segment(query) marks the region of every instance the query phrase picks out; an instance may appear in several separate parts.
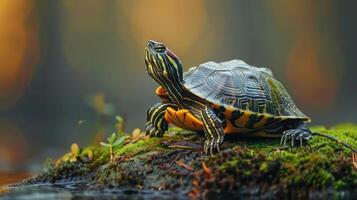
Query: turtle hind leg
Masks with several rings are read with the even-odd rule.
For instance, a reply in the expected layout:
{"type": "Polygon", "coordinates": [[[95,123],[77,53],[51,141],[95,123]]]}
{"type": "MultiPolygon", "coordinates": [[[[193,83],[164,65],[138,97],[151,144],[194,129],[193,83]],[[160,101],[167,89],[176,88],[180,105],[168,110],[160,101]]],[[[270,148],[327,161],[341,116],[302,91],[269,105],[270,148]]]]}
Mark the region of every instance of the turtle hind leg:
{"type": "Polygon", "coordinates": [[[281,145],[282,145],[286,146],[288,142],[291,142],[291,146],[297,146],[298,144],[301,146],[308,143],[308,142],[312,137],[312,133],[305,123],[301,122],[299,122],[298,125],[295,126],[295,128],[289,128],[284,131],[283,130],[283,134],[281,138],[281,145]]]}

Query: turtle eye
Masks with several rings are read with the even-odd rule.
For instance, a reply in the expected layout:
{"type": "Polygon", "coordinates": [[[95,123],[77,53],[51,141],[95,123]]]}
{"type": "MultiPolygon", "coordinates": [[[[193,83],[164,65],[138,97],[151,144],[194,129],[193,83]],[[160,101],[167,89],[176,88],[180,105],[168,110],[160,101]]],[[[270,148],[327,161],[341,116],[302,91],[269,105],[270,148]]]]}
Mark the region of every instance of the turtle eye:
{"type": "Polygon", "coordinates": [[[154,48],[156,52],[161,53],[165,51],[166,49],[166,47],[165,46],[161,44],[157,44],[154,48]]]}

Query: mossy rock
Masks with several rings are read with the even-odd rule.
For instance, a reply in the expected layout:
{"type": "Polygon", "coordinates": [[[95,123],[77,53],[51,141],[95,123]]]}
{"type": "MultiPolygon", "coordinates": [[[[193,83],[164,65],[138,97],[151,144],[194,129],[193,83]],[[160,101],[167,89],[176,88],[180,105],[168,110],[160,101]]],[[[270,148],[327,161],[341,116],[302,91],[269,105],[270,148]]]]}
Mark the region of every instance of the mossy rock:
{"type": "MultiPolygon", "coordinates": [[[[353,164],[351,150],[329,139],[315,136],[307,146],[294,148],[280,148],[280,140],[251,138],[227,137],[222,147],[223,151],[213,156],[207,156],[202,153],[203,135],[176,129],[172,129],[162,138],[146,138],[143,133],[128,137],[123,145],[113,148],[114,159],[110,160],[108,149],[100,146],[83,148],[75,160],[66,158],[72,154],[67,154],[56,162],[49,162],[44,172],[32,178],[25,180],[19,184],[48,183],[55,183],[61,181],[85,180],[88,184],[88,190],[107,188],[133,187],[139,189],[168,190],[186,193],[187,197],[211,199],[223,198],[244,197],[252,195],[258,195],[262,198],[283,197],[289,196],[295,198],[315,198],[334,197],[347,198],[356,196],[357,180],[357,171],[353,164]],[[85,152],[92,151],[90,159],[83,159],[85,152]]],[[[357,126],[353,124],[344,124],[329,128],[321,126],[312,127],[312,130],[331,135],[350,144],[355,148],[357,144],[357,126]]]]}

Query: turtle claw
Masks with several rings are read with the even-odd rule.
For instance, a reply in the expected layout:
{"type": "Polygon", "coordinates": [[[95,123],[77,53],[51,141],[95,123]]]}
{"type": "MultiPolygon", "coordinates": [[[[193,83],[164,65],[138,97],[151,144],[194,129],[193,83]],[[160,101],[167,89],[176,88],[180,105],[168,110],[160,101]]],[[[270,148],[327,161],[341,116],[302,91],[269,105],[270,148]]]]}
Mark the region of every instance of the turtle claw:
{"type": "Polygon", "coordinates": [[[216,138],[213,138],[205,140],[203,149],[204,149],[205,154],[208,155],[208,154],[212,156],[216,153],[219,152],[220,152],[220,145],[222,144],[223,140],[223,139],[216,138]]]}
{"type": "Polygon", "coordinates": [[[161,137],[164,133],[164,131],[161,131],[155,128],[152,124],[148,122],[146,125],[145,130],[146,128],[146,135],[149,135],[151,137],[161,137]]]}
{"type": "Polygon", "coordinates": [[[209,144],[209,140],[205,140],[203,149],[204,149],[205,154],[207,155],[208,154],[209,144]]]}
{"type": "Polygon", "coordinates": [[[206,155],[210,155],[212,156],[214,155],[214,151],[215,147],[213,144],[213,140],[206,140],[204,144],[204,151],[206,155]]]}
{"type": "Polygon", "coordinates": [[[214,140],[212,140],[210,144],[210,155],[213,156],[214,148],[215,148],[214,145],[214,140]]]}
{"type": "Polygon", "coordinates": [[[311,135],[312,135],[310,131],[306,129],[291,129],[284,131],[282,136],[281,139],[280,144],[284,146],[287,146],[287,143],[290,139],[291,141],[291,146],[293,147],[297,146],[297,142],[298,142],[300,147],[301,147],[307,143],[310,138],[311,140],[311,135]]]}
{"type": "Polygon", "coordinates": [[[216,148],[217,152],[220,152],[220,144],[218,143],[216,143],[216,148]]]}

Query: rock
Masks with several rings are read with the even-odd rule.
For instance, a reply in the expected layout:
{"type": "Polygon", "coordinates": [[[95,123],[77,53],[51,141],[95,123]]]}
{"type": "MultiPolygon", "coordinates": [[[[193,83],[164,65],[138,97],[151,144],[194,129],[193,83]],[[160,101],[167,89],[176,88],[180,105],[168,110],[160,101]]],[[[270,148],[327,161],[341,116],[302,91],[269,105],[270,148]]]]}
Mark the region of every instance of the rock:
{"type": "MultiPolygon", "coordinates": [[[[325,198],[331,195],[344,198],[356,196],[357,180],[357,171],[353,164],[351,150],[329,139],[315,136],[307,146],[295,148],[278,148],[281,140],[250,138],[228,137],[222,147],[223,151],[212,156],[203,155],[201,147],[204,139],[202,135],[185,131],[171,131],[162,138],[148,138],[135,132],[135,136],[128,137],[123,145],[113,148],[114,158],[111,162],[108,149],[100,146],[82,148],[80,154],[84,152],[91,152],[91,161],[79,159],[72,163],[68,157],[71,153],[66,154],[56,162],[50,162],[42,173],[34,177],[27,179],[15,186],[42,183],[55,183],[67,181],[80,180],[87,183],[85,190],[102,190],[106,188],[132,188],[136,190],[171,191],[179,193],[188,198],[220,199],[248,197],[254,195],[264,199],[277,197],[282,198],[325,198]]],[[[313,127],[312,130],[332,135],[356,147],[357,143],[357,126],[352,124],[344,124],[327,129],[323,127],[313,127]]]]}

